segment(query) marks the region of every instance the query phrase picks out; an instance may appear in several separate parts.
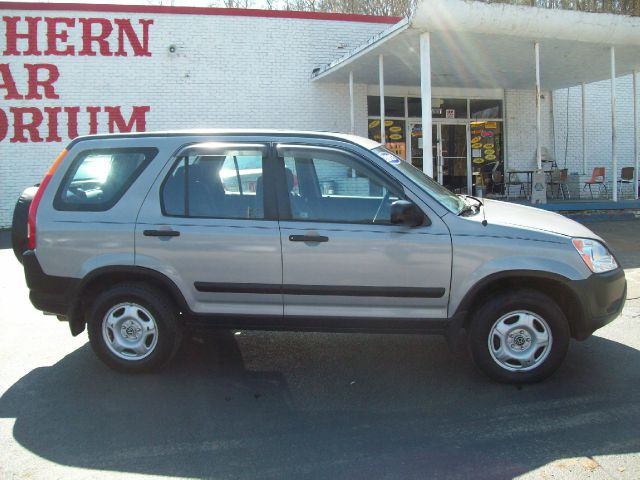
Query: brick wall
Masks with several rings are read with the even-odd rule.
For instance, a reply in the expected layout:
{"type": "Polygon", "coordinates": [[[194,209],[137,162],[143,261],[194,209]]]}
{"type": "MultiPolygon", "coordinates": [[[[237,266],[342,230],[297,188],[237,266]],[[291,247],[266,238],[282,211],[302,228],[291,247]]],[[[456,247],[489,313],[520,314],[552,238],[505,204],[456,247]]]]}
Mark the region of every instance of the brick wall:
{"type": "MultiPolygon", "coordinates": [[[[536,151],[536,122],[535,91],[525,90],[506,90],[505,99],[507,150],[507,157],[506,161],[508,169],[529,168],[535,165],[536,151]]],[[[541,128],[542,136],[541,145],[552,150],[553,140],[552,141],[550,92],[543,92],[544,99],[541,104],[541,128]]]]}
{"type": "MultiPolygon", "coordinates": [[[[547,148],[556,161],[559,168],[567,168],[579,188],[583,181],[590,177],[594,167],[603,165],[606,169],[606,179],[610,191],[613,178],[613,172],[611,166],[611,101],[610,80],[586,85],[586,149],[587,155],[586,170],[583,172],[582,138],[582,103],[580,86],[543,93],[545,97],[542,104],[542,146],[547,148]]],[[[507,127],[507,141],[509,168],[526,167],[531,166],[535,157],[535,91],[519,91],[507,90],[506,95],[507,127]]],[[[617,169],[618,177],[622,167],[634,166],[633,98],[631,74],[616,78],[617,169]]],[[[621,192],[620,198],[632,198],[632,190],[627,186],[621,192]]]]}
{"type": "MultiPolygon", "coordinates": [[[[68,17],[76,19],[90,17],[109,19],[130,18],[139,35],[138,19],[152,19],[154,24],[149,27],[149,57],[121,56],[4,56],[1,63],[10,63],[12,75],[21,94],[26,90],[26,72],[22,64],[43,63],[56,65],[61,75],[54,85],[60,99],[24,100],[3,100],[1,108],[8,113],[11,107],[81,106],[77,129],[80,135],[89,133],[89,118],[84,110],[86,106],[121,106],[123,118],[128,121],[133,106],[149,106],[150,110],[146,115],[146,130],[231,127],[240,128],[280,128],[349,131],[349,110],[348,85],[311,84],[310,75],[314,67],[330,62],[385,28],[386,24],[311,19],[169,14],[2,10],[2,16],[68,17]]],[[[66,116],[59,115],[60,142],[11,143],[11,124],[6,139],[0,142],[0,227],[9,226],[16,197],[26,187],[40,181],[57,154],[68,142],[66,116]]],[[[366,88],[358,84],[356,108],[359,131],[366,135],[366,88]]],[[[81,45],[81,28],[69,29],[68,45],[81,45]]],[[[107,117],[102,111],[98,116],[98,132],[107,132],[107,117]]],[[[0,53],[6,50],[5,25],[0,22],[0,53]]],[[[40,27],[38,43],[44,52],[46,46],[45,29],[40,27]]],[[[118,47],[116,31],[108,39],[113,51],[118,47]]],[[[26,32],[26,24],[20,22],[18,32],[26,32]]],[[[46,118],[41,135],[46,136],[46,118]]],[[[18,47],[26,45],[26,40],[19,40],[18,47]]]]}
{"type": "MultiPolygon", "coordinates": [[[[607,179],[610,183],[613,177],[611,165],[612,144],[611,119],[611,97],[610,80],[586,85],[585,91],[586,105],[586,148],[587,156],[586,169],[583,173],[581,88],[577,87],[554,91],[554,109],[556,148],[555,148],[558,165],[562,168],[568,168],[570,172],[590,175],[595,166],[605,166],[607,179]]],[[[619,176],[622,167],[634,166],[633,150],[634,146],[633,115],[632,77],[628,75],[616,79],[617,168],[619,176]]]]}
{"type": "MultiPolygon", "coordinates": [[[[313,68],[328,63],[387,27],[382,23],[291,18],[275,18],[217,15],[56,11],[49,5],[47,11],[1,10],[2,16],[22,17],[17,31],[25,32],[24,17],[64,17],[75,19],[76,27],[69,29],[68,45],[82,46],[79,18],[129,19],[141,36],[140,19],[153,20],[149,28],[149,56],[3,56],[1,63],[10,65],[12,77],[21,95],[26,94],[27,72],[23,65],[39,63],[56,65],[61,76],[54,82],[57,99],[3,100],[0,109],[8,115],[11,107],[80,107],[77,130],[80,135],[89,133],[89,116],[85,108],[99,106],[97,132],[108,132],[106,106],[120,106],[123,118],[128,120],[134,106],[148,106],[145,130],[229,127],[284,128],[341,131],[349,131],[348,85],[312,83],[309,77],[313,68]]],[[[0,143],[0,228],[9,226],[16,197],[24,188],[41,180],[47,168],[69,139],[67,117],[60,114],[58,129],[62,141],[11,142],[13,125],[9,117],[8,133],[0,143]]],[[[546,93],[542,106],[543,143],[555,156],[559,165],[581,173],[581,137],[580,92],[578,88],[546,93]]],[[[507,90],[505,94],[507,157],[511,168],[532,166],[535,154],[535,96],[533,91],[507,90]]],[[[610,122],[608,81],[587,86],[589,170],[595,165],[607,165],[610,161],[610,122]]],[[[632,165],[633,132],[630,76],[618,79],[618,166],[632,165]]],[[[367,136],[366,85],[355,84],[356,133],[367,136]]],[[[6,50],[6,25],[0,21],[0,54],[6,50]]],[[[48,47],[42,23],[37,44],[43,52],[48,47]]],[[[118,49],[118,36],[115,30],[108,40],[111,51],[118,49]]],[[[39,129],[43,138],[47,136],[47,118],[39,129]]],[[[27,40],[19,40],[18,45],[23,51],[27,40]]]]}

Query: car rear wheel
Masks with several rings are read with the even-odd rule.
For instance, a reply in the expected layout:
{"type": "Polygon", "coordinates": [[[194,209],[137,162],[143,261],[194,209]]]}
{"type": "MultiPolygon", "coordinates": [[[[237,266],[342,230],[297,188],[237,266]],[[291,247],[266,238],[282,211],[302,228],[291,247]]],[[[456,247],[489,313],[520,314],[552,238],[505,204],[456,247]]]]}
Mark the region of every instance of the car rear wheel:
{"type": "Polygon", "coordinates": [[[88,330],[91,346],[98,357],[109,366],[120,371],[131,373],[154,371],[162,367],[173,357],[179,346],[181,339],[181,330],[177,320],[177,310],[171,301],[160,290],[141,284],[134,283],[116,285],[96,297],[89,315],[88,330]]]}
{"type": "Polygon", "coordinates": [[[564,314],[552,298],[535,290],[521,289],[513,292],[501,294],[485,302],[473,316],[470,328],[470,347],[473,360],[486,375],[495,380],[506,383],[532,383],[542,380],[555,372],[562,363],[568,350],[570,335],[569,325],[564,314]]]}

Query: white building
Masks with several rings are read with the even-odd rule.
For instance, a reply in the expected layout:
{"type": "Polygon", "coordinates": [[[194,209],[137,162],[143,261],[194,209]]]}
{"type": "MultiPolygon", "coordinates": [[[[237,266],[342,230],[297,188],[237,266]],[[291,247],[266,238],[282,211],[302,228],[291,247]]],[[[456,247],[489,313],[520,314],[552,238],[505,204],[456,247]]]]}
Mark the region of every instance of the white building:
{"type": "MultiPolygon", "coordinates": [[[[546,10],[450,0],[424,1],[411,19],[332,14],[205,8],[0,2],[0,95],[0,227],[10,226],[15,199],[24,188],[40,181],[49,165],[72,137],[91,133],[221,127],[282,128],[340,131],[381,138],[381,120],[386,122],[385,140],[394,150],[436,176],[449,187],[465,191],[474,189],[481,166],[500,161],[509,169],[534,169],[537,165],[535,42],[540,44],[540,143],[561,169],[566,167],[580,185],[596,166],[606,166],[609,191],[614,190],[613,173],[636,164],[632,70],[640,66],[640,20],[617,16],[546,10]],[[611,46],[616,52],[617,139],[613,153],[610,76],[611,46]],[[422,160],[422,123],[434,125],[423,137],[427,146],[430,135],[435,141],[436,162],[422,160]],[[585,84],[585,138],[583,155],[583,118],[581,81],[585,84]],[[423,109],[420,97],[429,90],[432,103],[423,109]],[[380,86],[384,89],[385,116],[381,118],[380,86]],[[425,37],[432,48],[425,51],[425,37]]],[[[618,198],[633,198],[634,186],[622,184],[618,198]]]]}

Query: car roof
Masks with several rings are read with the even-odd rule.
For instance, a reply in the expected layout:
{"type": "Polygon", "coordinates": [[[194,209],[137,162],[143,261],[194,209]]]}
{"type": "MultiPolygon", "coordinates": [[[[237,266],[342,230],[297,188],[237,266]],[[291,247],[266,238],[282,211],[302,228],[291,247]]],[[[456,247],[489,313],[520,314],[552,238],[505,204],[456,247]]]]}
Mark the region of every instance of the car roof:
{"type": "Polygon", "coordinates": [[[279,137],[302,137],[324,139],[333,139],[340,140],[359,145],[370,150],[382,145],[377,142],[360,136],[335,132],[292,130],[268,129],[189,129],[187,130],[151,131],[145,132],[104,134],[80,136],[71,141],[67,149],[79,142],[87,140],[100,139],[131,138],[169,137],[212,136],[256,136],[279,137]]]}

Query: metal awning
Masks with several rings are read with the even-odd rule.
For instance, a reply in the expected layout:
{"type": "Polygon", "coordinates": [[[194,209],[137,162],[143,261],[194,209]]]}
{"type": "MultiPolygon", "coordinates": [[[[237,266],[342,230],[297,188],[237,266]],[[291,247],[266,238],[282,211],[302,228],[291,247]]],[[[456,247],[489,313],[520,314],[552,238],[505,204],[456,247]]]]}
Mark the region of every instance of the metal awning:
{"type": "Polygon", "coordinates": [[[615,47],[617,75],[629,74],[640,66],[640,18],[608,14],[598,14],[458,0],[422,0],[411,17],[403,20],[341,58],[323,67],[312,76],[316,82],[348,83],[350,70],[355,83],[377,84],[378,80],[379,55],[384,55],[386,84],[409,86],[420,85],[420,50],[419,37],[422,32],[429,32],[431,41],[431,82],[434,87],[451,87],[529,89],[534,87],[535,65],[533,51],[534,42],[539,42],[541,82],[543,90],[550,90],[610,79],[610,47],[615,47]]]}

